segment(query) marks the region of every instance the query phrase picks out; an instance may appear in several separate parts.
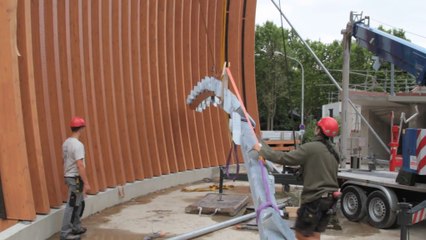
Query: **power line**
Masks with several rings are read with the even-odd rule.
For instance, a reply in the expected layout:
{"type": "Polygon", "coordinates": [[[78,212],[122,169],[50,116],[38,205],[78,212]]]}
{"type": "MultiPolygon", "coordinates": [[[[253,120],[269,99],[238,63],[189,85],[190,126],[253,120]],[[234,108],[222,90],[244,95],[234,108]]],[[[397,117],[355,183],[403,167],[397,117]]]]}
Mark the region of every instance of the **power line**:
{"type": "Polygon", "coordinates": [[[369,19],[380,24],[385,25],[394,29],[401,29],[405,31],[405,33],[408,33],[424,39],[426,39],[426,36],[421,35],[410,31],[408,31],[402,28],[391,25],[383,22],[376,19],[371,18],[369,19]]]}

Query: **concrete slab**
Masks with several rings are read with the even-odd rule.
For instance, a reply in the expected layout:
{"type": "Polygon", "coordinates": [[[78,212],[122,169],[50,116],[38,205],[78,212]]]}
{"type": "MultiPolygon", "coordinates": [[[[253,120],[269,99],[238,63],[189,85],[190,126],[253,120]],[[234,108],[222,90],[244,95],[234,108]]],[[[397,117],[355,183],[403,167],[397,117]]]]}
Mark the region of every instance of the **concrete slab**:
{"type": "MultiPolygon", "coordinates": [[[[164,190],[159,191],[140,197],[131,200],[93,215],[83,220],[83,222],[89,229],[83,238],[93,240],[99,239],[130,240],[139,240],[155,234],[162,234],[163,237],[155,239],[165,239],[186,233],[222,222],[230,219],[231,217],[223,215],[202,215],[186,214],[184,210],[187,205],[200,200],[205,196],[206,192],[183,192],[184,185],[164,190]]],[[[359,223],[351,222],[347,220],[339,213],[338,219],[342,228],[341,230],[332,230],[328,229],[321,235],[321,239],[326,240],[349,239],[374,240],[400,240],[400,229],[383,230],[374,228],[368,225],[365,220],[359,223]]],[[[259,235],[254,226],[245,228],[233,226],[196,238],[202,240],[217,240],[230,239],[259,240],[259,235]]],[[[410,240],[422,240],[426,234],[426,221],[420,224],[413,226],[410,230],[410,240]]],[[[225,191],[225,194],[248,194],[250,190],[247,182],[233,182],[234,189],[225,191]]],[[[211,182],[205,183],[199,182],[194,184],[186,185],[192,188],[205,188],[212,184],[211,182]]],[[[277,194],[279,194],[281,186],[277,185],[277,194]]],[[[56,240],[58,235],[56,235],[48,240],[56,240]]],[[[289,222],[290,227],[295,223],[289,222]]]]}
{"type": "MultiPolygon", "coordinates": [[[[185,186],[193,188],[207,188],[212,182],[200,182],[203,179],[216,181],[219,174],[216,168],[196,173],[172,174],[153,181],[139,181],[136,186],[124,185],[124,198],[119,198],[118,189],[110,189],[104,193],[98,194],[101,198],[89,197],[91,205],[102,205],[107,207],[99,211],[90,213],[90,216],[83,219],[83,224],[88,227],[88,232],[81,238],[85,240],[112,239],[117,240],[140,240],[150,236],[163,236],[155,239],[164,239],[216,224],[230,219],[230,216],[222,215],[197,215],[185,213],[185,207],[192,203],[197,202],[205,196],[207,192],[183,192],[182,190],[185,186]],[[152,185],[161,186],[165,189],[157,189],[152,185]],[[187,183],[191,180],[198,181],[197,183],[187,183]],[[175,186],[178,182],[184,185],[175,186]]],[[[37,216],[37,220],[33,222],[21,222],[10,229],[0,233],[0,239],[43,239],[55,240],[59,239],[58,233],[62,219],[63,209],[52,209],[52,213],[46,216],[37,216]]],[[[373,240],[400,240],[400,229],[381,230],[371,227],[364,220],[358,223],[348,221],[339,213],[338,219],[342,228],[341,230],[328,230],[320,236],[322,240],[350,239],[373,240]]],[[[254,225],[250,228],[240,228],[233,226],[203,236],[196,239],[215,240],[232,239],[259,240],[259,235],[254,225]]],[[[224,191],[225,194],[235,194],[248,195],[250,191],[248,182],[232,182],[226,179],[226,183],[232,183],[234,188],[224,191]]],[[[415,225],[410,228],[410,240],[422,240],[426,234],[426,221],[415,225]]],[[[277,195],[282,194],[280,185],[276,185],[277,195]]],[[[95,211],[100,206],[91,206],[90,211],[95,211]]],[[[295,225],[290,222],[290,226],[295,225]]]]}
{"type": "MultiPolygon", "coordinates": [[[[107,208],[128,202],[132,199],[157,191],[175,186],[181,184],[186,184],[201,180],[205,178],[210,179],[219,176],[219,169],[217,168],[209,168],[199,169],[171,174],[138,181],[113,188],[109,188],[105,191],[94,195],[90,195],[85,199],[86,206],[83,218],[93,215],[107,208]]],[[[31,222],[21,221],[0,233],[0,239],[15,240],[29,239],[34,240],[45,240],[60,230],[62,221],[65,204],[58,209],[52,209],[48,215],[37,215],[36,220],[31,222]]],[[[58,237],[54,239],[60,239],[58,237]]]]}
{"type": "Polygon", "coordinates": [[[209,193],[198,201],[186,207],[185,210],[186,213],[209,214],[226,214],[230,216],[234,216],[244,208],[247,204],[249,200],[249,196],[247,195],[223,194],[215,193],[209,193]]]}

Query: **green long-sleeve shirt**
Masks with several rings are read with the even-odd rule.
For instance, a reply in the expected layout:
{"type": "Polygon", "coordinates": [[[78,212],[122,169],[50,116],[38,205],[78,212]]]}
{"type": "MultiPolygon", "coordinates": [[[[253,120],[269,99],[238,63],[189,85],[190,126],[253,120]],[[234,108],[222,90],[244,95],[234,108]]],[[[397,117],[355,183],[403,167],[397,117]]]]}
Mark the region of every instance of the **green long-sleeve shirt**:
{"type": "Polygon", "coordinates": [[[287,152],[273,151],[267,144],[263,143],[259,153],[262,156],[266,159],[279,164],[294,166],[300,165],[303,172],[303,180],[304,186],[301,197],[302,204],[310,202],[320,198],[322,194],[335,191],[339,188],[337,180],[338,165],[339,165],[333,154],[328,150],[326,145],[319,141],[320,137],[316,137],[313,142],[310,142],[302,145],[297,149],[293,151],[287,152]]]}

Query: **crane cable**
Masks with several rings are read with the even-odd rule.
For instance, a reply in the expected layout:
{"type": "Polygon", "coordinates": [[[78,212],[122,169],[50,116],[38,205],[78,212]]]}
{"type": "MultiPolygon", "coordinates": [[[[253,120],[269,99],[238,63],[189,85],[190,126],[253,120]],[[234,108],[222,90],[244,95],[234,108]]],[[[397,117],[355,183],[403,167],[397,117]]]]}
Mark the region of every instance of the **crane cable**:
{"type": "Polygon", "coordinates": [[[207,14],[205,14],[204,10],[201,6],[201,0],[198,0],[199,7],[201,12],[201,14],[200,18],[201,18],[203,23],[206,36],[208,48],[209,50],[209,55],[212,59],[213,65],[211,69],[212,72],[215,73],[216,73],[216,61],[215,56],[213,52],[212,44],[208,34],[208,28],[207,23],[205,19],[206,16],[207,18],[207,14]]]}
{"type": "MultiPolygon", "coordinates": [[[[285,37],[284,30],[283,22],[283,18],[280,14],[281,28],[283,46],[285,66],[285,71],[287,78],[289,93],[290,96],[291,94],[291,89],[292,91],[291,84],[293,79],[292,74],[288,69],[288,60],[286,44],[287,40],[285,37]]],[[[293,140],[295,149],[297,148],[295,132],[295,123],[293,113],[294,108],[293,107],[292,101],[288,101],[290,106],[290,115],[293,138],[293,140]]],[[[281,10],[281,0],[279,0],[279,7],[281,10]]],[[[299,115],[302,116],[302,115],[303,114],[299,115]]]]}

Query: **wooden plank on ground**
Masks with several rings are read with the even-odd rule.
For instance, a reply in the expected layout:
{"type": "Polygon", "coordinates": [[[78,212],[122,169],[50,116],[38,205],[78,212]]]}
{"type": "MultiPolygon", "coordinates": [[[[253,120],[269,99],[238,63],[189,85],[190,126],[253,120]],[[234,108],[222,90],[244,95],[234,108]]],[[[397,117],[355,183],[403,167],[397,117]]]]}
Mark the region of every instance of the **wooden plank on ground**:
{"type": "Polygon", "coordinates": [[[291,140],[268,140],[264,142],[267,143],[273,150],[280,151],[291,151],[295,149],[294,143],[299,144],[300,144],[300,140],[295,140],[297,141],[291,140]]]}

